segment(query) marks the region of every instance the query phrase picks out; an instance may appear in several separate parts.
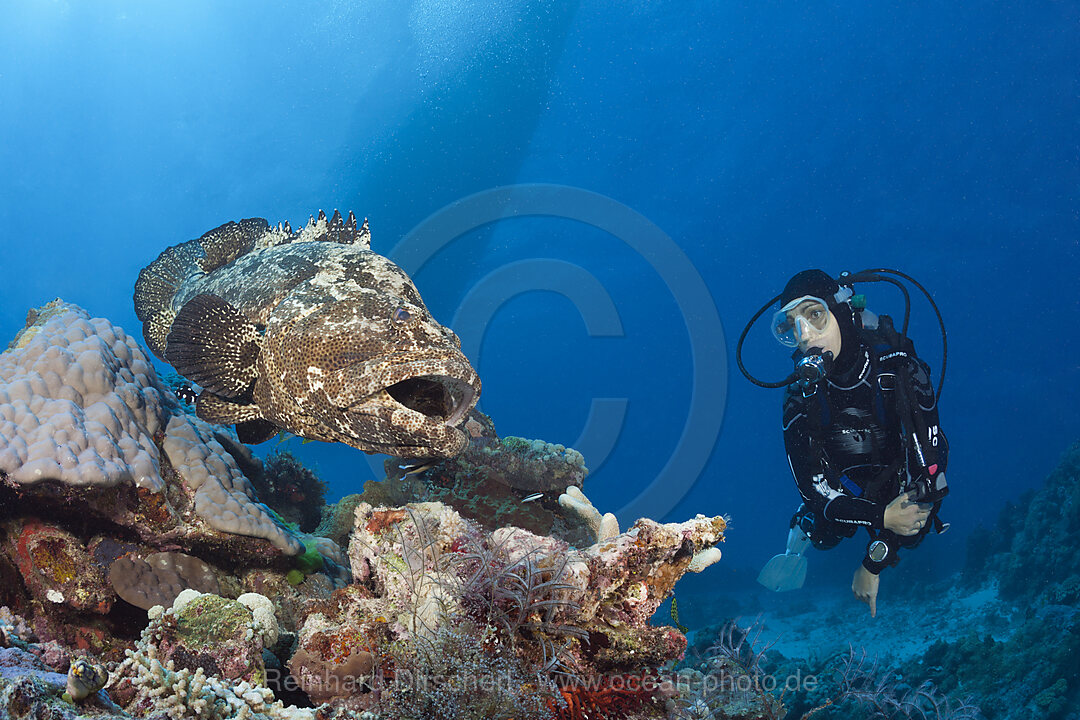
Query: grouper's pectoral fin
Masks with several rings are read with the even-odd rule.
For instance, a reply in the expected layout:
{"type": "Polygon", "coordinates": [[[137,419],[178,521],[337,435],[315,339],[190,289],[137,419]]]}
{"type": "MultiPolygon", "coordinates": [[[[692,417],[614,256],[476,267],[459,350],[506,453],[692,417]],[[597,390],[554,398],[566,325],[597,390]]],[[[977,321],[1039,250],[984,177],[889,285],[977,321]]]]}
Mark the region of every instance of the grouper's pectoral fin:
{"type": "Polygon", "coordinates": [[[260,408],[252,403],[237,402],[224,398],[204,390],[198,397],[196,403],[196,415],[207,422],[219,424],[235,424],[237,435],[240,441],[247,444],[257,444],[270,439],[280,433],[280,428],[262,417],[260,408]]]}
{"type": "Polygon", "coordinates": [[[181,374],[216,395],[233,399],[249,395],[253,387],[257,374],[256,362],[260,351],[261,332],[241,312],[220,297],[210,294],[201,294],[188,301],[174,319],[167,339],[165,358],[181,374]]]}

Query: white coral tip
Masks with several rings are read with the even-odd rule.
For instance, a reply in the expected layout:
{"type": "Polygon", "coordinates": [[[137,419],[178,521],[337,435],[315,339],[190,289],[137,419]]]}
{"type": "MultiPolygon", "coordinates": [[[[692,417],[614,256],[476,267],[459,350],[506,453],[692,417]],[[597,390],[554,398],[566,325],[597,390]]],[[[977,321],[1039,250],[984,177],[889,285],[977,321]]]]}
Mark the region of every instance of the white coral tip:
{"type": "Polygon", "coordinates": [[[691,572],[698,573],[720,560],[722,556],[721,550],[717,547],[713,546],[696,553],[692,558],[687,570],[691,572]]]}

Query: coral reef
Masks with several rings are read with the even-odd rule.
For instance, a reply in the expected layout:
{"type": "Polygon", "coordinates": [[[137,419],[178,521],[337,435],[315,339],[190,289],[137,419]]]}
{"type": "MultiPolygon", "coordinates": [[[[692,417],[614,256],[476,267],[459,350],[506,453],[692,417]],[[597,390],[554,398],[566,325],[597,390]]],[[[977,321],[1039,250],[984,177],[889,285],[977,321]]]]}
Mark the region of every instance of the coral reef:
{"type": "Polygon", "coordinates": [[[71,659],[61,651],[54,666],[45,662],[49,652],[22,639],[30,629],[20,618],[0,609],[2,643],[27,653],[18,676],[0,673],[0,699],[14,693],[31,704],[10,703],[12,717],[29,717],[27,708],[59,704],[70,684],[81,697],[81,709],[105,717],[121,708],[137,717],[214,720],[238,718],[313,720],[317,718],[472,719],[509,716],[520,720],[665,717],[672,699],[652,682],[660,666],[682,656],[686,639],[672,628],[649,626],[649,618],[699,552],[723,540],[724,518],[702,518],[667,525],[641,519],[627,532],[580,550],[560,540],[506,527],[490,534],[442,503],[420,503],[396,509],[358,505],[348,558],[357,582],[301,606],[297,636],[283,635],[276,604],[261,595],[245,594],[234,600],[186,588],[167,610],[158,604],[149,610],[150,623],[121,662],[102,662],[91,654],[71,659]],[[295,640],[288,668],[299,687],[320,709],[284,706],[267,684],[275,653],[285,657],[295,640]],[[108,675],[104,693],[93,690],[108,675]]]}
{"type": "Polygon", "coordinates": [[[489,718],[513,718],[517,720],[548,720],[559,705],[554,687],[545,683],[517,656],[508,652],[496,652],[497,640],[492,627],[478,628],[462,618],[442,624],[429,641],[398,648],[394,661],[404,669],[395,679],[393,692],[388,693],[383,716],[403,720],[479,720],[489,718]]]}
{"type": "Polygon", "coordinates": [[[33,718],[61,718],[75,720],[92,717],[102,720],[129,718],[102,690],[109,674],[102,665],[85,656],[74,657],[64,648],[53,642],[37,643],[27,621],[0,605],[0,717],[21,720],[33,718]]]}
{"type": "MultiPolygon", "coordinates": [[[[547,582],[554,582],[559,593],[574,602],[553,602],[541,607],[547,627],[567,626],[589,635],[588,649],[575,642],[574,653],[582,665],[605,670],[635,668],[642,662],[663,662],[681,653],[686,639],[670,628],[650,628],[648,620],[690,564],[693,554],[722,540],[725,519],[699,517],[684,523],[664,525],[642,518],[630,530],[603,543],[576,550],[560,540],[510,527],[486,534],[455,511],[435,502],[392,509],[375,509],[363,504],[356,510],[356,529],[349,549],[354,577],[372,582],[389,603],[389,617],[397,619],[397,629],[414,633],[433,630],[445,608],[467,599],[470,586],[443,563],[460,559],[468,564],[486,560],[485,573],[509,569],[528,596],[547,582]]],[[[546,627],[534,628],[541,637],[546,627]]]]}
{"type": "Polygon", "coordinates": [[[759,619],[745,628],[731,620],[720,627],[707,650],[688,659],[678,673],[679,702],[684,720],[780,720],[784,718],[808,719],[826,711],[823,717],[839,717],[875,720],[981,720],[980,708],[967,699],[956,699],[928,680],[913,686],[897,672],[884,669],[864,651],[849,650],[811,664],[804,661],[791,661],[772,649],[772,643],[761,643],[764,626],[759,619]]]}
{"type": "Polygon", "coordinates": [[[299,632],[297,652],[289,665],[295,677],[316,699],[354,710],[436,704],[466,708],[459,717],[484,717],[496,707],[530,717],[544,707],[562,717],[579,718],[608,705],[614,717],[632,711],[654,716],[663,709],[662,697],[638,687],[632,692],[618,684],[628,675],[639,679],[684,653],[686,639],[673,628],[650,626],[649,619],[697,554],[723,539],[724,519],[699,517],[684,523],[663,525],[642,518],[627,532],[579,550],[558,539],[507,526],[490,533],[442,503],[417,503],[391,509],[358,504],[349,555],[356,584],[334,594],[332,601],[310,604],[299,632]],[[514,693],[497,688],[473,697],[460,688],[468,681],[463,668],[486,668],[513,678],[514,693]],[[444,675],[422,692],[401,679],[444,675]],[[446,677],[445,669],[459,668],[446,677]]]}
{"type": "Polygon", "coordinates": [[[1006,505],[994,531],[982,530],[972,534],[965,577],[969,584],[989,583],[998,587],[1002,597],[1016,605],[1010,634],[997,638],[976,631],[959,640],[936,643],[906,669],[915,676],[929,678],[944,689],[973,693],[989,720],[1007,719],[1060,720],[1073,716],[1080,703],[1080,687],[1076,673],[1076,658],[1080,652],[1080,558],[1075,551],[1080,535],[1080,442],[1070,448],[1039,490],[1026,494],[1019,503],[1006,505]]]}
{"type": "Polygon", "coordinates": [[[911,663],[907,669],[914,676],[930,678],[946,691],[972,693],[988,718],[1029,718],[1035,720],[1061,720],[1077,707],[1076,659],[1080,651],[1080,611],[1073,606],[1045,606],[1032,612],[1006,641],[998,641],[988,635],[972,634],[960,641],[935,643],[917,663],[911,663]]]}
{"type": "Polygon", "coordinates": [[[245,604],[213,595],[197,594],[193,597],[180,596],[170,610],[159,608],[134,649],[128,650],[125,660],[113,670],[107,689],[111,696],[130,713],[138,717],[163,715],[174,720],[227,720],[233,718],[266,718],[278,720],[314,720],[314,710],[283,706],[266,686],[262,654],[267,628],[245,604]]]}
{"type": "Polygon", "coordinates": [[[663,525],[644,518],[621,534],[579,492],[586,472],[581,454],[558,445],[497,436],[489,418],[475,412],[462,424],[470,445],[458,458],[436,462],[393,460],[385,482],[343,501],[322,517],[328,537],[300,533],[289,522],[311,524],[324,487],[287,452],[260,463],[231,433],[194,417],[157,378],[141,349],[118,328],[59,301],[32,315],[28,327],[0,360],[0,422],[0,600],[13,603],[18,614],[0,607],[0,715],[23,717],[134,717],[213,720],[333,720],[513,718],[517,720],[662,717],[672,709],[672,692],[660,689],[658,669],[682,656],[687,640],[674,628],[652,626],[649,620],[683,574],[716,561],[727,522],[719,516],[663,525]],[[280,502],[278,513],[256,500],[257,485],[280,502]],[[558,498],[568,486],[577,512],[567,513],[558,498]],[[319,704],[319,708],[287,706],[282,699],[319,704]],[[414,502],[418,495],[448,502],[414,502]]]}
{"type": "Polygon", "coordinates": [[[1073,550],[1080,545],[1080,442],[1069,449],[1038,491],[1025,494],[1018,503],[1005,506],[995,529],[973,533],[969,541],[968,576],[977,579],[990,575],[997,579],[1003,597],[1024,604],[1076,604],[1080,599],[1080,555],[1073,550]]]}
{"type": "MultiPolygon", "coordinates": [[[[265,614],[269,600],[241,596],[253,609],[241,602],[188,591],[170,609],[156,607],[150,623],[121,663],[97,663],[89,655],[71,659],[47,646],[10,634],[8,643],[0,643],[0,717],[22,720],[45,718],[116,720],[133,717],[180,720],[315,720],[314,709],[284,706],[265,685],[262,652],[267,640],[275,638],[277,627],[265,614]]],[[[4,608],[0,608],[0,627],[11,628],[23,623],[4,608]]]]}
{"type": "Polygon", "coordinates": [[[4,486],[20,498],[56,500],[58,485],[87,504],[89,510],[116,524],[143,531],[143,537],[157,535],[167,526],[176,537],[193,531],[191,526],[206,525],[215,531],[269,539],[281,552],[302,553],[303,543],[253,499],[254,492],[234,460],[215,439],[211,425],[178,411],[177,402],[158,380],[140,346],[122,330],[101,319],[90,319],[84,310],[57,300],[31,314],[30,321],[0,358],[0,465],[4,486]],[[175,507],[167,490],[182,489],[186,507],[175,507]],[[167,488],[167,478],[178,476],[179,481],[167,488]],[[151,521],[148,528],[137,523],[144,517],[151,521]]]}

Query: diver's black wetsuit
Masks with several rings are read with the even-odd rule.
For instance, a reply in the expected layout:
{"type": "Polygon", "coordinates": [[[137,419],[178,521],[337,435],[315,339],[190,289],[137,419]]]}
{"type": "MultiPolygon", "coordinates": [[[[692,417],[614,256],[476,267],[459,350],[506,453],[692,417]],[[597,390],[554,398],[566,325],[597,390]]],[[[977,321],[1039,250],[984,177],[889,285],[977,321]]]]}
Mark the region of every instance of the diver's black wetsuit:
{"type": "Polygon", "coordinates": [[[862,565],[873,574],[896,562],[899,547],[911,548],[919,544],[934,522],[940,500],[934,504],[931,518],[917,535],[903,537],[883,528],[884,509],[913,478],[943,485],[948,443],[939,428],[935,394],[927,366],[913,354],[882,346],[870,347],[864,339],[848,371],[825,379],[814,394],[806,398],[796,385],[789,386],[784,405],[783,426],[788,460],[805,504],[792,523],[800,522],[818,549],[832,548],[843,537],[852,537],[860,526],[866,527],[873,538],[887,543],[890,552],[880,563],[872,560],[868,551],[862,565]],[[901,367],[910,375],[910,406],[923,419],[925,436],[922,443],[925,463],[920,463],[912,442],[905,442],[895,389],[901,367]]]}

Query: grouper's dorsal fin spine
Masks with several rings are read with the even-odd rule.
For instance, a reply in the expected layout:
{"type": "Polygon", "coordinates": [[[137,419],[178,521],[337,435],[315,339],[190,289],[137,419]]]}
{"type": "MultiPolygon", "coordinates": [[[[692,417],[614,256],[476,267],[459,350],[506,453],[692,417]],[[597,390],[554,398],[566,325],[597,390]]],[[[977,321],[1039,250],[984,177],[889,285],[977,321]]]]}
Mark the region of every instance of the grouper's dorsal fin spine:
{"type": "Polygon", "coordinates": [[[331,242],[342,244],[358,246],[362,249],[370,249],[370,232],[367,220],[358,229],[355,214],[350,211],[347,219],[343,218],[338,210],[334,211],[333,217],[328,220],[324,211],[320,210],[317,218],[313,216],[309,218],[308,223],[294,237],[290,238],[290,242],[331,242]]]}
{"type": "MultiPolygon", "coordinates": [[[[357,233],[354,244],[364,249],[370,250],[371,237],[368,220],[369,219],[365,218],[361,227],[357,233]]],[[[354,226],[355,228],[355,219],[350,211],[350,217],[353,221],[354,226]]]]}
{"type": "Polygon", "coordinates": [[[188,301],[175,317],[166,341],[165,358],[180,374],[214,394],[233,400],[249,398],[257,375],[257,361],[261,344],[261,335],[258,328],[239,311],[220,297],[210,294],[201,294],[188,301]]]}

